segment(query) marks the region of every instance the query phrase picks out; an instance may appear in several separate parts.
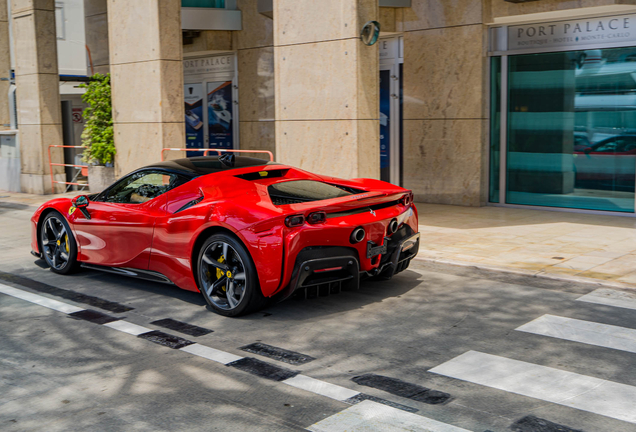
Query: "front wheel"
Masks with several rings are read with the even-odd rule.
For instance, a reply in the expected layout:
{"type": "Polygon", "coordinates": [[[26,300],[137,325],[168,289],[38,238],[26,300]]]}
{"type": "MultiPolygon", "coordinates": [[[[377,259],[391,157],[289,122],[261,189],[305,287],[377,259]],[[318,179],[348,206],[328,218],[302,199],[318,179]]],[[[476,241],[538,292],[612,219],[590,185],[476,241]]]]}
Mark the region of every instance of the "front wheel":
{"type": "Polygon", "coordinates": [[[48,214],[43,221],[40,228],[39,238],[42,257],[44,258],[52,271],[59,274],[68,274],[74,271],[77,267],[77,246],[74,237],[66,220],[60,213],[55,211],[48,214]]]}
{"type": "Polygon", "coordinates": [[[208,238],[200,250],[197,263],[197,278],[200,290],[206,301],[214,311],[222,315],[232,317],[241,315],[255,311],[263,307],[265,303],[265,299],[261,292],[255,267],[250,256],[244,246],[234,238],[226,234],[215,234],[208,238]]]}

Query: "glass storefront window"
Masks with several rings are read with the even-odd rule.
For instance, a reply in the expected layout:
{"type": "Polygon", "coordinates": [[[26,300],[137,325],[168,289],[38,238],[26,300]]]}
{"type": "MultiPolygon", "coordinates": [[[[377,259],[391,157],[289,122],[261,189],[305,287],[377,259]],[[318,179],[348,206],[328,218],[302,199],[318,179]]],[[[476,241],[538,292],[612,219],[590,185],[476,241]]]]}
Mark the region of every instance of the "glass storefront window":
{"type": "Polygon", "coordinates": [[[489,189],[489,202],[495,203],[499,203],[500,179],[500,144],[501,110],[501,57],[491,57],[491,92],[490,109],[491,113],[490,120],[491,124],[490,131],[490,166],[489,189]]]}
{"type": "Polygon", "coordinates": [[[182,0],[182,7],[193,7],[214,8],[225,8],[225,0],[182,0]]]}
{"type": "Polygon", "coordinates": [[[509,76],[507,170],[506,203],[626,212],[634,212],[634,198],[636,166],[636,48],[616,48],[579,51],[509,56],[509,76]]]}

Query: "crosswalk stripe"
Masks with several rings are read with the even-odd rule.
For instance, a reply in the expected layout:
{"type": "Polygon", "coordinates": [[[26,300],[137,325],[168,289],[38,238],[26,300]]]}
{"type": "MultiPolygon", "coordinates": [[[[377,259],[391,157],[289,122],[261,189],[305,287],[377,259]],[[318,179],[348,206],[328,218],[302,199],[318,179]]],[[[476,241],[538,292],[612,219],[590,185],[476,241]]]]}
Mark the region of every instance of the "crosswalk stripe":
{"type": "Polygon", "coordinates": [[[437,421],[429,418],[407,412],[368,400],[359,403],[313,425],[306,429],[313,432],[361,432],[366,431],[401,432],[469,432],[468,430],[437,421]]]}
{"type": "Polygon", "coordinates": [[[598,346],[603,347],[636,353],[636,330],[622,327],[575,319],[550,315],[545,315],[519,327],[515,330],[541,335],[598,346]]]}
{"type": "Polygon", "coordinates": [[[105,327],[109,327],[122,332],[135,336],[152,331],[152,329],[148,328],[135,324],[126,321],[120,320],[122,321],[117,321],[105,324],[104,325],[105,327]]]}
{"type": "Polygon", "coordinates": [[[340,401],[344,401],[360,394],[360,392],[346,388],[299,374],[299,375],[283,381],[282,382],[291,386],[318,394],[340,401]]]}
{"type": "Polygon", "coordinates": [[[584,302],[593,303],[624,308],[636,310],[636,292],[634,293],[627,292],[608,289],[602,288],[604,289],[598,289],[575,300],[584,302]]]}
{"type": "MultiPolygon", "coordinates": [[[[294,377],[281,381],[286,384],[297,388],[340,401],[346,401],[361,394],[360,392],[302,375],[293,372],[294,377]]],[[[110,317],[99,312],[83,309],[72,305],[8,286],[0,283],[0,292],[14,297],[70,315],[79,312],[86,312],[84,319],[88,317],[99,318],[110,317]]],[[[189,341],[184,341],[191,343],[178,350],[226,365],[242,360],[247,360],[248,358],[235,355],[230,353],[189,341]]],[[[118,318],[114,318],[118,320],[100,324],[115,330],[135,336],[154,333],[153,337],[157,337],[156,333],[162,333],[118,318]]]]}
{"type": "Polygon", "coordinates": [[[10,296],[24,300],[44,307],[68,314],[78,312],[83,310],[86,308],[81,308],[42,296],[18,289],[2,284],[0,284],[0,292],[10,296]]]}
{"type": "Polygon", "coordinates": [[[469,351],[430,370],[430,372],[538,399],[632,423],[636,423],[636,411],[633,404],[636,399],[636,387],[566,371],[474,351],[469,351]]]}
{"type": "Polygon", "coordinates": [[[196,343],[182,348],[179,350],[201,357],[226,365],[235,361],[240,360],[244,357],[239,356],[213,348],[196,343]]]}

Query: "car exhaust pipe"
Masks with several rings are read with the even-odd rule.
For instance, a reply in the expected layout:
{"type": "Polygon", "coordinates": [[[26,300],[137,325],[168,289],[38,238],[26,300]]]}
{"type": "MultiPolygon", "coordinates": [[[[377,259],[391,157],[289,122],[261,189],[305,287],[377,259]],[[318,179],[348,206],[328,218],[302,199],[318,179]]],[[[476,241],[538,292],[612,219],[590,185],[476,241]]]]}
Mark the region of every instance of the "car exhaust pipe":
{"type": "Polygon", "coordinates": [[[389,235],[391,235],[395,233],[398,229],[399,225],[397,219],[393,219],[389,224],[387,230],[389,235]]]}
{"type": "Polygon", "coordinates": [[[360,227],[356,228],[356,230],[355,228],[350,237],[350,242],[353,244],[359,243],[359,242],[363,241],[366,235],[364,228],[360,227]]]}

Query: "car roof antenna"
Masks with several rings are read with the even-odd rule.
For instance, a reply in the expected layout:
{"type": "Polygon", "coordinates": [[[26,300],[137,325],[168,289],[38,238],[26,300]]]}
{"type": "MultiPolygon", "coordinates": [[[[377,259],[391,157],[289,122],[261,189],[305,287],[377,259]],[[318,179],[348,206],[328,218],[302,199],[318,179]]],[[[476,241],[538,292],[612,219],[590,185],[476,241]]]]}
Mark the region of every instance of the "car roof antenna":
{"type": "Polygon", "coordinates": [[[219,157],[219,161],[224,165],[228,167],[233,168],[235,165],[235,155],[230,153],[226,153],[220,156],[219,157]]]}

